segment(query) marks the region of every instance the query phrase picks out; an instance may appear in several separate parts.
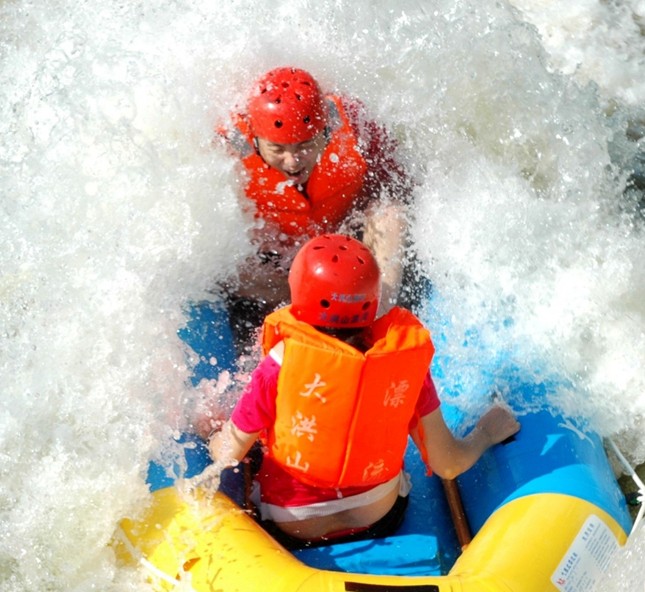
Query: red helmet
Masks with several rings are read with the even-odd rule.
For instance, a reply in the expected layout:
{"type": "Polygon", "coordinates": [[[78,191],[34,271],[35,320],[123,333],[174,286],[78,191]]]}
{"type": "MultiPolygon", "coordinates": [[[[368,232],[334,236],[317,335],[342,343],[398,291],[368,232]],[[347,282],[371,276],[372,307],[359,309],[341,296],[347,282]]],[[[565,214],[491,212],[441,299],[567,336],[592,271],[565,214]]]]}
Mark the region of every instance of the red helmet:
{"type": "Polygon", "coordinates": [[[376,316],[380,295],[380,272],[377,262],[369,249],[361,242],[345,235],[325,234],[309,240],[300,250],[294,259],[289,275],[289,283],[292,303],[291,312],[298,319],[315,326],[335,328],[355,328],[369,326],[376,316]]]}
{"type": "Polygon", "coordinates": [[[291,144],[298,143],[311,139],[324,129],[326,122],[326,112],[324,100],[317,82],[309,73],[303,70],[290,67],[282,67],[271,70],[258,80],[248,103],[248,113],[253,134],[269,141],[280,144],[291,144]]]}

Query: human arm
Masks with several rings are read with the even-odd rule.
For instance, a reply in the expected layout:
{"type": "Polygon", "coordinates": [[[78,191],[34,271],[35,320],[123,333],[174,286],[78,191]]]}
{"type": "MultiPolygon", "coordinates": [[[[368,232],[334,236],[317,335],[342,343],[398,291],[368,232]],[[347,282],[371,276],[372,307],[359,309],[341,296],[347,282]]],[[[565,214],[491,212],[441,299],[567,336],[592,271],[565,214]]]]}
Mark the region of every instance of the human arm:
{"type": "Polygon", "coordinates": [[[420,418],[420,425],[414,428],[412,436],[417,446],[426,451],[428,463],[433,472],[445,479],[453,479],[473,466],[486,450],[495,444],[503,441],[517,432],[521,427],[511,412],[503,406],[495,405],[488,410],[480,419],[473,430],[465,438],[458,438],[454,436],[444,421],[440,408],[420,418]]]}
{"type": "Polygon", "coordinates": [[[233,466],[243,459],[259,436],[260,432],[248,433],[243,431],[236,426],[231,420],[227,420],[223,425],[221,430],[213,434],[210,438],[208,444],[209,452],[213,461],[224,466],[233,466]]]}
{"type": "Polygon", "coordinates": [[[363,236],[363,242],[373,252],[381,270],[382,290],[379,306],[378,317],[389,311],[396,303],[402,281],[404,252],[403,248],[406,232],[405,216],[404,207],[400,204],[391,202],[386,204],[373,204],[366,212],[366,219],[363,236]]]}
{"type": "Polygon", "coordinates": [[[409,243],[408,228],[408,209],[412,195],[413,183],[411,176],[402,164],[399,152],[399,144],[386,127],[376,121],[367,114],[364,104],[358,100],[345,98],[343,102],[362,153],[368,166],[368,171],[365,177],[359,209],[363,212],[363,218],[360,238],[374,253],[382,273],[382,294],[378,315],[384,314],[397,303],[402,285],[404,264],[406,257],[406,247],[409,243]]]}
{"type": "Polygon", "coordinates": [[[209,451],[213,459],[223,463],[234,464],[242,459],[256,440],[261,432],[273,424],[275,417],[275,398],[277,391],[277,383],[280,366],[271,356],[266,356],[253,372],[250,380],[241,395],[232,413],[231,418],[224,423],[222,429],[212,434],[209,440],[209,451]]]}
{"type": "Polygon", "coordinates": [[[209,465],[199,474],[180,483],[180,490],[190,494],[200,487],[213,491],[217,490],[220,482],[221,472],[228,467],[236,466],[245,456],[259,435],[259,433],[245,433],[235,426],[231,420],[226,420],[219,431],[215,432],[208,440],[208,449],[213,462],[209,465]]]}
{"type": "Polygon", "coordinates": [[[191,479],[190,487],[206,485],[215,490],[219,482],[219,473],[227,467],[233,466],[242,460],[261,432],[273,423],[275,415],[275,396],[280,366],[268,355],[252,373],[251,379],[244,389],[233,411],[230,419],[222,423],[222,429],[211,434],[208,440],[208,450],[214,462],[199,475],[191,479]]]}

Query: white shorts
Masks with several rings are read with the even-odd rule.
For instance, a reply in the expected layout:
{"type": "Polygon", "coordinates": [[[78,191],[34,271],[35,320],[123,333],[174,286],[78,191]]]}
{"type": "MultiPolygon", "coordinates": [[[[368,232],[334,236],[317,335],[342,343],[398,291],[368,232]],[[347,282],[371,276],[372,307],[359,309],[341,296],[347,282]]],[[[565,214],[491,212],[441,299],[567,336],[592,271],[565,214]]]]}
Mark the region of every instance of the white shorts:
{"type": "Polygon", "coordinates": [[[398,495],[405,498],[411,490],[410,475],[403,471],[390,480],[362,493],[352,496],[300,506],[284,507],[260,502],[260,488],[256,481],[250,498],[260,510],[262,520],[271,520],[275,522],[286,522],[297,521],[317,517],[327,516],[351,509],[368,505],[382,499],[398,487],[398,495]]]}

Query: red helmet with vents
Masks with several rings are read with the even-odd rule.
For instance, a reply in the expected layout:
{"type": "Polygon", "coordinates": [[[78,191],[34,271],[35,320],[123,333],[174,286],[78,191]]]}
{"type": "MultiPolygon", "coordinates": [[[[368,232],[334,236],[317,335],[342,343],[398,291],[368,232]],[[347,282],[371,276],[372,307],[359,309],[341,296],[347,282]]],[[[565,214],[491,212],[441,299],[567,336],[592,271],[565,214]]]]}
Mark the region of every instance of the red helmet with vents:
{"type": "Polygon", "coordinates": [[[315,326],[331,328],[355,328],[369,326],[376,317],[380,296],[381,283],[379,267],[371,251],[361,242],[348,236],[333,234],[325,234],[309,240],[300,250],[294,259],[289,275],[289,283],[291,294],[291,312],[298,319],[315,326]]]}
{"type": "Polygon", "coordinates": [[[324,99],[316,80],[306,71],[290,67],[282,67],[271,70],[258,80],[248,102],[248,114],[252,131],[255,136],[280,144],[292,144],[306,141],[314,137],[324,129],[327,119],[324,99]]]}

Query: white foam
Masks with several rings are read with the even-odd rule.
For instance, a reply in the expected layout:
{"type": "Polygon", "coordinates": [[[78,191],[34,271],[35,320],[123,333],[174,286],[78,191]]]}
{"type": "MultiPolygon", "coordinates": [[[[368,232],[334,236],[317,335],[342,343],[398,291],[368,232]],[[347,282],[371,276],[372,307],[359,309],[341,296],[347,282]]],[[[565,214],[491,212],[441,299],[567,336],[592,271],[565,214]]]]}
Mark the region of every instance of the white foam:
{"type": "MultiPolygon", "coordinates": [[[[442,313],[452,320],[445,347],[470,371],[464,384],[478,384],[482,352],[508,351],[527,368],[554,368],[575,385],[560,405],[574,404],[591,417],[600,432],[636,444],[625,452],[634,461],[643,461],[645,298],[642,239],[620,214],[622,178],[612,172],[608,143],[620,130],[620,116],[608,120],[604,111],[611,97],[619,111],[642,101],[643,65],[630,43],[640,41],[622,10],[605,3],[592,6],[594,35],[572,36],[566,26],[590,4],[581,0],[571,6],[571,20],[541,9],[542,2],[515,3],[554,43],[519,21],[521,13],[500,2],[436,2],[429,6],[398,0],[379,4],[294,1],[205,4],[191,1],[131,3],[14,0],[0,4],[0,148],[2,233],[0,239],[0,471],[0,577],[6,591],[143,590],[142,575],[117,567],[107,544],[119,519],[140,509],[147,492],[143,480],[148,458],[165,436],[186,423],[185,410],[196,395],[187,385],[184,352],[176,335],[185,302],[203,297],[216,279],[226,276],[249,249],[237,203],[240,169],[221,147],[211,145],[213,128],[243,96],[251,77],[274,65],[295,63],[316,73],[324,86],[356,95],[400,138],[407,163],[419,180],[416,244],[443,299],[442,313]],[[602,23],[611,24],[616,59],[600,62],[608,38],[602,23]],[[461,345],[476,326],[479,349],[461,345]],[[596,80],[602,92],[577,84],[586,79],[596,80]]],[[[627,159],[632,148],[626,143],[621,153],[627,159]]]]}

